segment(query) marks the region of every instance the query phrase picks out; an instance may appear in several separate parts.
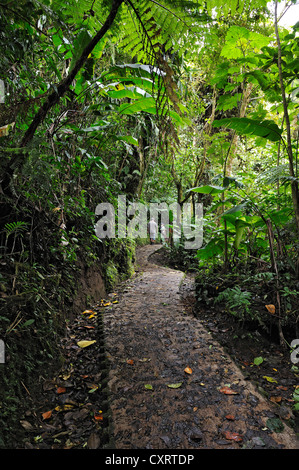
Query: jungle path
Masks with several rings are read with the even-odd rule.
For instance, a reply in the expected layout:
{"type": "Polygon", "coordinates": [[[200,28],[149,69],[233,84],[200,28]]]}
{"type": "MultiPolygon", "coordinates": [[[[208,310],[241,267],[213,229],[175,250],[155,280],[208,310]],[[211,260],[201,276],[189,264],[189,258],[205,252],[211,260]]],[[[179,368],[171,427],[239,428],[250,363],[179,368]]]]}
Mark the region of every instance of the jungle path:
{"type": "Polygon", "coordinates": [[[282,433],[271,432],[266,421],[273,416],[274,409],[244,376],[236,365],[196,318],[187,312],[179,292],[185,273],[151,263],[148,257],[161,247],[148,245],[139,249],[137,255],[137,276],[126,282],[118,304],[104,314],[105,346],[109,364],[109,377],[110,403],[115,449],[174,449],[273,448],[298,449],[295,433],[286,425],[282,433]]]}

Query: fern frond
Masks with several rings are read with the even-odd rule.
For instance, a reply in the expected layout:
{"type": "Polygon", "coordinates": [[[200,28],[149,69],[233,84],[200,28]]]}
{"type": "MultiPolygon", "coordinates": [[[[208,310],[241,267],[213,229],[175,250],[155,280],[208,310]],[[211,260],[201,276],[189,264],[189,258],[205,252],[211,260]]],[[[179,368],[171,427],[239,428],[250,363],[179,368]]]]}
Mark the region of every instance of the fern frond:
{"type": "Polygon", "coordinates": [[[6,236],[9,237],[11,234],[16,233],[21,233],[27,229],[27,223],[22,221],[18,221],[16,222],[6,223],[4,227],[4,231],[6,232],[6,236]]]}
{"type": "Polygon", "coordinates": [[[287,184],[292,182],[293,181],[299,181],[299,178],[293,177],[289,175],[289,170],[288,172],[289,167],[288,164],[282,164],[268,169],[259,175],[256,181],[259,184],[264,184],[273,185],[279,182],[282,184],[287,184]]]}

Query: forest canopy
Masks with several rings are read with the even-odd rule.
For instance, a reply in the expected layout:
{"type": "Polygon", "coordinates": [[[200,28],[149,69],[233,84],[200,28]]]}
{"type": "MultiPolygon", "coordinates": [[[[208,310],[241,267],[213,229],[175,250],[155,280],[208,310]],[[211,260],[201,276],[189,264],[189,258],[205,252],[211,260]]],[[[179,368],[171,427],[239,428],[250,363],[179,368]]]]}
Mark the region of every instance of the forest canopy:
{"type": "Polygon", "coordinates": [[[0,0],[0,165],[1,166],[0,232],[1,232],[0,325],[3,338],[7,338],[12,330],[19,330],[20,344],[34,328],[46,328],[50,343],[63,323],[66,305],[71,305],[72,287],[78,263],[98,265],[109,291],[117,280],[131,274],[135,243],[141,240],[100,240],[95,233],[97,203],[108,202],[117,206],[118,195],[126,195],[128,203],[203,204],[203,244],[198,250],[185,250],[182,240],[175,244],[170,240],[170,252],[182,268],[195,270],[204,285],[197,298],[207,300],[207,285],[210,287],[218,276],[234,277],[217,292],[240,318],[257,318],[263,326],[270,321],[264,303],[276,305],[276,321],[283,342],[283,327],[298,328],[299,251],[298,141],[299,140],[299,21],[288,27],[280,26],[285,12],[295,6],[296,0],[271,4],[265,0],[0,0]],[[263,304],[264,314],[249,311],[244,290],[258,284],[267,298],[263,304]],[[243,282],[237,298],[231,286],[243,282]]]}

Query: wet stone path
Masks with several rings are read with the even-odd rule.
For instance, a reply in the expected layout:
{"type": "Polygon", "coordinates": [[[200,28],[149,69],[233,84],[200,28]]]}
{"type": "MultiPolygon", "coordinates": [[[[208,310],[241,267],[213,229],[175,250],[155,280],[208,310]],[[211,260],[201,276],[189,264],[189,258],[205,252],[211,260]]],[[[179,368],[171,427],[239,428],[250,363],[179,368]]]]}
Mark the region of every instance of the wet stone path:
{"type": "Polygon", "coordinates": [[[118,304],[104,314],[105,347],[109,365],[109,377],[108,382],[115,449],[205,449],[241,448],[260,449],[299,448],[293,431],[286,425],[283,432],[274,433],[267,425],[269,419],[275,419],[275,410],[243,375],[241,371],[196,318],[187,312],[179,292],[184,276],[182,272],[152,264],[148,258],[160,246],[146,246],[138,249],[137,275],[126,283],[118,304]]]}

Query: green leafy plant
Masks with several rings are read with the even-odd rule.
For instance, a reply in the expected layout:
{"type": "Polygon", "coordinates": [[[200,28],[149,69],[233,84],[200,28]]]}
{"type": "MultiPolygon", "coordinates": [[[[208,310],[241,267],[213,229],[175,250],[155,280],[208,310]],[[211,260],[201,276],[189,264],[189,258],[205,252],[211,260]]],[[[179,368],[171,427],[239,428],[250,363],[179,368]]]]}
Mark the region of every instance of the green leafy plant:
{"type": "Polygon", "coordinates": [[[4,227],[4,231],[6,235],[5,246],[5,251],[7,250],[8,238],[12,235],[14,235],[14,238],[11,250],[11,253],[13,253],[15,246],[17,236],[22,236],[22,235],[27,228],[27,223],[23,221],[18,221],[16,222],[6,223],[4,227]]]}
{"type": "Polygon", "coordinates": [[[215,301],[216,304],[225,302],[226,307],[231,314],[238,317],[243,320],[246,319],[246,315],[252,316],[250,310],[252,294],[247,291],[242,291],[238,286],[234,286],[236,287],[226,289],[218,295],[215,301]]]}
{"type": "Polygon", "coordinates": [[[295,400],[294,409],[294,410],[299,411],[299,389],[296,389],[294,393],[293,394],[293,399],[295,400]]]}

